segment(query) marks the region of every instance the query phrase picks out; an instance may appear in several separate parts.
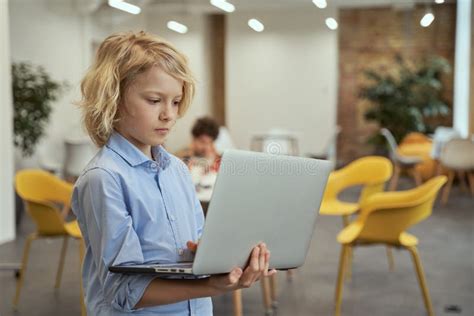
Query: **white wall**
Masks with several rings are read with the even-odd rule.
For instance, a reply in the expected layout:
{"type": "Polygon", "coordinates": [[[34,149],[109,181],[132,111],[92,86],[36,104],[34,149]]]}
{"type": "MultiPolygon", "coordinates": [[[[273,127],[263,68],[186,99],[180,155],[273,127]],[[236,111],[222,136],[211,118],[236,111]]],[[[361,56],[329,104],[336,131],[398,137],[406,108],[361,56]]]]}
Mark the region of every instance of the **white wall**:
{"type": "Polygon", "coordinates": [[[238,146],[244,148],[249,146],[252,134],[274,128],[280,128],[292,130],[300,134],[300,154],[319,152],[323,150],[336,124],[338,58],[337,32],[329,30],[323,20],[329,15],[337,17],[334,9],[319,10],[315,7],[308,10],[294,10],[242,13],[237,12],[229,16],[227,30],[226,63],[226,119],[232,135],[238,146]],[[248,18],[257,18],[265,24],[265,30],[259,34],[247,26],[248,18]]]}
{"type": "Polygon", "coordinates": [[[0,158],[0,244],[15,239],[15,234],[14,206],[13,175],[13,165],[12,118],[11,72],[9,34],[8,0],[0,0],[0,44],[0,82],[0,147],[2,151],[0,158]]]}
{"type": "Polygon", "coordinates": [[[46,132],[46,136],[41,140],[34,158],[27,163],[31,166],[38,166],[37,156],[45,163],[61,164],[63,160],[63,141],[64,137],[83,134],[80,122],[80,110],[72,103],[80,99],[79,84],[91,57],[85,53],[90,48],[90,40],[87,36],[89,31],[84,22],[86,18],[76,11],[71,1],[25,0],[15,0],[10,3],[10,31],[12,60],[16,62],[27,61],[44,67],[55,81],[67,81],[70,87],[53,105],[53,111],[46,132]]]}

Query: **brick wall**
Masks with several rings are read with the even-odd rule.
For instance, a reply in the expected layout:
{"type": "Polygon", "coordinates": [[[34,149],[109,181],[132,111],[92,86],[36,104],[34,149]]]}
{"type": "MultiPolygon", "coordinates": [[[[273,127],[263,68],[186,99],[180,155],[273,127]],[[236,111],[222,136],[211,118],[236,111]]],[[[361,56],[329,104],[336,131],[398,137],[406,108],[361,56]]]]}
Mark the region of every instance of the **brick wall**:
{"type": "MultiPolygon", "coordinates": [[[[373,153],[374,149],[366,143],[367,138],[378,128],[375,124],[366,122],[364,118],[364,112],[371,105],[366,101],[362,100],[358,97],[360,89],[366,82],[363,72],[366,69],[378,69],[382,67],[389,71],[395,63],[394,56],[400,54],[406,61],[414,61],[431,54],[439,55],[445,58],[454,66],[455,25],[456,9],[455,4],[432,5],[435,18],[434,22],[427,28],[420,27],[419,21],[425,12],[425,6],[417,6],[411,10],[396,10],[391,8],[349,9],[340,10],[339,17],[340,22],[339,35],[339,81],[338,124],[343,128],[338,141],[338,161],[347,162],[361,156],[373,153]]],[[[443,77],[444,88],[443,97],[452,107],[453,91],[453,73],[443,77]]],[[[437,119],[437,123],[444,125],[451,125],[452,117],[437,119]]]]}

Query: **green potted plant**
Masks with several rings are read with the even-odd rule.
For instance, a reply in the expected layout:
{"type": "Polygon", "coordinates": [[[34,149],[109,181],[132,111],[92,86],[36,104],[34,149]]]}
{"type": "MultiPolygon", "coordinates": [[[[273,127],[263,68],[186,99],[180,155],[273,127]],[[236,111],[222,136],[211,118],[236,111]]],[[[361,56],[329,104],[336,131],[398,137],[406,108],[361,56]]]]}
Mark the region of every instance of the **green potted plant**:
{"type": "MultiPolygon", "coordinates": [[[[398,142],[410,132],[433,133],[434,127],[429,124],[429,119],[438,116],[446,116],[450,113],[450,109],[446,101],[442,99],[442,75],[450,72],[451,68],[448,61],[443,58],[434,56],[423,60],[417,65],[410,67],[400,56],[396,56],[396,67],[393,73],[373,70],[365,70],[365,74],[371,83],[360,90],[361,97],[370,101],[374,105],[365,112],[365,120],[376,122],[380,127],[384,127],[390,130],[398,142]]],[[[369,138],[369,142],[379,148],[386,143],[378,132],[369,138]]]]}
{"type": "Polygon", "coordinates": [[[56,101],[67,84],[54,81],[42,66],[33,66],[31,63],[12,63],[12,81],[14,113],[14,144],[26,158],[34,154],[36,145],[44,134],[46,126],[49,120],[52,109],[52,103],[56,101]]]}

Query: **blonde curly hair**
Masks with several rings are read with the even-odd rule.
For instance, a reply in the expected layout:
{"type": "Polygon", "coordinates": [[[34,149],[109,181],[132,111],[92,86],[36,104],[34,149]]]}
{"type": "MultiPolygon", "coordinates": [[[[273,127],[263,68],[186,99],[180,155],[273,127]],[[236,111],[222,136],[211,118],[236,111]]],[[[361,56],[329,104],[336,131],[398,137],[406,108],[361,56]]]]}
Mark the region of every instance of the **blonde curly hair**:
{"type": "Polygon", "coordinates": [[[183,95],[178,110],[178,116],[182,117],[191,104],[195,91],[195,81],[189,68],[187,58],[170,43],[159,37],[145,32],[124,32],[112,34],[103,41],[98,49],[94,63],[87,72],[81,83],[82,100],[77,104],[82,108],[84,125],[93,142],[99,147],[104,147],[113,131],[114,126],[119,119],[118,114],[118,106],[124,93],[137,75],[146,71],[154,66],[159,66],[170,75],[175,78],[183,81],[183,95]]]}

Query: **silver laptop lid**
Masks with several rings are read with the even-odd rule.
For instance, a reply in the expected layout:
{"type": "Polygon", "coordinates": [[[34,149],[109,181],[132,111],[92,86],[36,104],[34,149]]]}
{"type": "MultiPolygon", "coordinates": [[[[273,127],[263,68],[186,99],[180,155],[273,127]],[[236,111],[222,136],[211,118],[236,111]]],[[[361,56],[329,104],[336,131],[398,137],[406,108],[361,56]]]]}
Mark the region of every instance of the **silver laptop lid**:
{"type": "Polygon", "coordinates": [[[270,267],[280,269],[299,267],[303,264],[309,247],[316,219],[327,180],[332,165],[329,161],[235,150],[229,150],[224,153],[209,208],[203,233],[193,265],[193,274],[212,274],[229,272],[236,266],[245,267],[252,248],[261,241],[266,243],[271,253],[270,267]]]}

